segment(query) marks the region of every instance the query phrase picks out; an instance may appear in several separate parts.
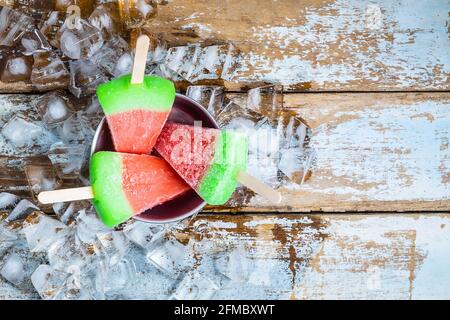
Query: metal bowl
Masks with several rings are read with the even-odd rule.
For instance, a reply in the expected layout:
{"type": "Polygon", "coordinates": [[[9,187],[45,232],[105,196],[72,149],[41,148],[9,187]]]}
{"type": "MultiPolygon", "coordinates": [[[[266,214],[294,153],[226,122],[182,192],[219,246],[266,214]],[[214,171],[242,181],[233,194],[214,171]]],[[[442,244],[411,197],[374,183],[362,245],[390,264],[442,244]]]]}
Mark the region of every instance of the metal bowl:
{"type": "MultiPolygon", "coordinates": [[[[142,221],[153,223],[166,223],[178,221],[193,215],[201,211],[206,204],[197,194],[195,191],[191,190],[181,196],[146,211],[139,215],[134,216],[135,219],[142,221]]],[[[202,121],[202,127],[218,128],[218,125],[205,108],[195,101],[181,94],[177,94],[172,110],[167,121],[193,125],[195,121],[202,121]]],[[[92,143],[91,154],[100,151],[115,151],[110,132],[106,119],[104,118],[98,126],[92,143]]]]}

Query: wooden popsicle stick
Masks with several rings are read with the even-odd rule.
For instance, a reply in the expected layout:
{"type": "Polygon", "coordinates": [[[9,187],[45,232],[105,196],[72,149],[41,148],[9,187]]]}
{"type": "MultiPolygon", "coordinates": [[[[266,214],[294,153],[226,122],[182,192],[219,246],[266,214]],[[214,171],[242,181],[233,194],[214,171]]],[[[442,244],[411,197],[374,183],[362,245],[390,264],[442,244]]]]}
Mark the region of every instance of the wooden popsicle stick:
{"type": "Polygon", "coordinates": [[[272,204],[277,204],[281,202],[281,194],[277,191],[262,182],[254,177],[243,171],[238,173],[237,180],[242,184],[260,195],[269,200],[272,204]]]}
{"type": "Polygon", "coordinates": [[[73,188],[49,191],[44,191],[38,194],[38,199],[42,204],[51,204],[60,202],[64,202],[84,200],[90,199],[94,198],[92,187],[88,186],[88,187],[73,188]]]}
{"type": "Polygon", "coordinates": [[[144,78],[147,59],[150,41],[149,37],[146,35],[141,35],[137,40],[136,45],[134,61],[131,82],[133,84],[139,84],[143,82],[144,78]]]}

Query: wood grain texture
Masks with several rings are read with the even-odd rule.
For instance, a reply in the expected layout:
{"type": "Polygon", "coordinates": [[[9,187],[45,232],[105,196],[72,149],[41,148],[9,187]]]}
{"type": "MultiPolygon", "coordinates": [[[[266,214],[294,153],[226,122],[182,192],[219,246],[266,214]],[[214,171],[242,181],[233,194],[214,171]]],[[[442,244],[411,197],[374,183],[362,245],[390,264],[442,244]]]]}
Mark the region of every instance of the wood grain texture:
{"type": "Polygon", "coordinates": [[[399,1],[315,0],[302,1],[290,0],[279,1],[263,0],[251,0],[243,2],[239,0],[214,1],[174,0],[160,7],[156,20],[149,21],[149,25],[173,45],[182,45],[196,43],[218,43],[233,42],[240,50],[242,55],[241,66],[231,77],[231,82],[226,84],[231,90],[249,86],[255,86],[255,82],[285,83],[292,90],[364,91],[369,90],[449,90],[450,55],[448,12],[448,4],[444,1],[434,0],[413,4],[409,1],[399,1]]]}
{"type": "MultiPolygon", "coordinates": [[[[292,184],[282,189],[283,195],[282,204],[278,207],[265,206],[266,202],[260,197],[255,197],[243,210],[253,212],[264,210],[318,211],[331,212],[354,211],[435,211],[450,209],[450,95],[446,93],[381,93],[341,94],[285,94],[284,106],[295,110],[313,129],[311,143],[317,152],[317,162],[311,178],[304,184],[300,186],[292,184]]],[[[239,94],[231,99],[237,99],[237,103],[245,103],[239,94]]]]}
{"type": "MultiPolygon", "coordinates": [[[[437,0],[424,1],[411,5],[411,1],[395,0],[360,1],[356,0],[309,0],[305,1],[289,0],[278,1],[266,0],[251,0],[243,2],[239,0],[215,1],[174,0],[159,6],[157,18],[147,21],[150,29],[168,42],[169,46],[176,46],[201,43],[207,45],[233,42],[240,53],[238,60],[241,66],[222,82],[229,90],[242,90],[263,83],[280,83],[286,85],[286,90],[299,91],[381,91],[450,90],[450,72],[448,5],[445,1],[437,0]]],[[[27,83],[0,83],[0,92],[30,92],[34,89],[27,83]]],[[[178,82],[177,87],[185,89],[187,82],[178,82]]]]}
{"type": "Polygon", "coordinates": [[[35,91],[30,83],[20,82],[12,82],[14,83],[4,82],[0,81],[0,93],[18,93],[31,92],[35,91]]]}
{"type": "MultiPolygon", "coordinates": [[[[232,254],[239,253],[239,263],[232,266],[229,271],[234,280],[226,283],[212,298],[221,299],[450,299],[450,214],[423,214],[409,215],[296,215],[200,215],[192,221],[188,227],[175,233],[176,238],[187,246],[195,260],[194,269],[209,270],[232,254]]],[[[164,299],[172,292],[176,282],[164,276],[142,258],[127,256],[134,260],[139,271],[137,282],[128,298],[147,299],[164,299]]],[[[0,298],[36,298],[32,292],[20,292],[0,279],[0,298]]]]}
{"type": "MultiPolygon", "coordinates": [[[[255,197],[244,207],[233,210],[250,212],[267,211],[284,211],[301,212],[322,211],[326,212],[365,211],[450,211],[450,93],[379,93],[327,94],[285,94],[284,107],[295,110],[313,129],[312,145],[317,150],[317,162],[311,178],[304,185],[289,184],[281,189],[283,197],[281,204],[277,207],[271,206],[260,197],[255,197]]],[[[23,95],[0,95],[0,103],[3,107],[1,120],[5,121],[16,110],[32,113],[35,96],[23,95]]],[[[39,155],[39,145],[30,150],[21,151],[12,149],[5,141],[0,139],[0,149],[5,162],[15,164],[18,158],[39,155]],[[13,162],[7,157],[15,157],[13,162]]],[[[241,94],[229,94],[229,98],[244,106],[246,96],[241,94]]],[[[14,189],[8,179],[9,172],[1,178],[7,182],[2,190],[14,189]]],[[[20,180],[23,175],[16,173],[18,186],[26,186],[26,181],[20,180]]],[[[230,211],[230,208],[208,208],[209,211],[230,211]]]]}

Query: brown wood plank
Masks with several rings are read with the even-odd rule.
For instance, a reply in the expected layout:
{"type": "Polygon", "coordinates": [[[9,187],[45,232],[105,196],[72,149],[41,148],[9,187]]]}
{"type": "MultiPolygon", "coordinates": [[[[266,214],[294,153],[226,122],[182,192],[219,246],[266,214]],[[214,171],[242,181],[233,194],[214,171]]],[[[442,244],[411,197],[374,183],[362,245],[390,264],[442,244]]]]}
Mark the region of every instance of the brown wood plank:
{"type": "MultiPolygon", "coordinates": [[[[286,85],[286,90],[301,91],[418,91],[449,90],[450,50],[449,42],[448,7],[445,1],[435,0],[412,4],[408,2],[379,1],[375,4],[351,0],[311,0],[305,1],[287,0],[282,2],[267,0],[242,0],[214,1],[174,0],[159,6],[157,17],[148,22],[149,29],[168,42],[169,46],[200,44],[204,45],[234,43],[240,54],[238,60],[240,67],[227,76],[225,81],[212,81],[216,83],[222,83],[230,90],[242,90],[263,83],[277,83],[286,85]]],[[[0,83],[0,92],[33,92],[31,85],[24,83],[0,83]]],[[[185,88],[188,82],[178,82],[178,88],[185,88]]]]}
{"type": "Polygon", "coordinates": [[[447,15],[448,7],[445,1],[436,0],[412,4],[408,2],[378,1],[376,5],[350,0],[269,1],[250,0],[244,2],[239,0],[215,1],[174,0],[160,7],[157,18],[149,22],[151,29],[167,39],[171,45],[182,45],[196,43],[220,43],[233,42],[242,54],[242,66],[233,75],[230,83],[225,83],[231,90],[256,85],[255,82],[272,82],[286,84],[288,89],[317,91],[406,90],[448,90],[450,64],[447,15]]]}
{"type": "MultiPolygon", "coordinates": [[[[239,259],[228,271],[233,280],[227,283],[212,297],[219,299],[414,299],[450,299],[450,246],[450,214],[424,214],[396,215],[377,214],[369,215],[290,215],[286,214],[272,215],[198,215],[188,227],[175,233],[176,238],[187,246],[195,260],[194,267],[210,269],[214,259],[226,259],[233,253],[239,259]]],[[[138,277],[131,298],[158,299],[170,296],[174,281],[165,277],[149,264],[137,259],[138,277]]],[[[35,298],[32,292],[20,292],[0,279],[0,298],[35,298]]]]}

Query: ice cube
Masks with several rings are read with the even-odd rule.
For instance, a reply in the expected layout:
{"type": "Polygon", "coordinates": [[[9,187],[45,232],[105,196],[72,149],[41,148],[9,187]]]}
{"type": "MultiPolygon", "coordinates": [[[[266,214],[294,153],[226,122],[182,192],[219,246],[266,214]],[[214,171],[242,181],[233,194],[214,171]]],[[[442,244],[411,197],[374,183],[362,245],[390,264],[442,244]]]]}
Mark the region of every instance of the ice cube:
{"type": "Polygon", "coordinates": [[[267,116],[270,117],[276,117],[278,113],[282,111],[283,105],[283,86],[279,85],[269,85],[266,86],[255,88],[248,91],[247,102],[247,108],[267,116]]]}
{"type": "Polygon", "coordinates": [[[266,122],[255,130],[251,130],[247,131],[249,139],[249,151],[247,172],[276,189],[281,184],[282,176],[281,172],[279,172],[278,166],[280,158],[280,141],[277,129],[273,127],[270,123],[266,122]]]}
{"type": "Polygon", "coordinates": [[[114,77],[118,77],[126,74],[130,74],[132,70],[133,64],[133,57],[130,53],[126,52],[118,59],[116,64],[112,73],[114,77]]]}
{"type": "Polygon", "coordinates": [[[7,122],[3,127],[1,131],[2,135],[12,144],[17,147],[32,146],[36,141],[38,139],[43,136],[45,132],[42,127],[34,123],[29,122],[20,116],[16,115],[7,122]]]}
{"type": "Polygon", "coordinates": [[[63,62],[61,60],[56,53],[52,52],[39,52],[34,54],[34,62],[32,71],[31,76],[31,81],[34,87],[39,90],[58,89],[63,88],[67,88],[69,81],[69,73],[63,62]]]}
{"type": "Polygon", "coordinates": [[[55,97],[54,99],[50,100],[47,106],[48,107],[47,111],[43,117],[47,118],[47,122],[56,122],[64,120],[67,116],[69,114],[66,103],[60,98],[55,97]]]}
{"type": "Polygon", "coordinates": [[[97,253],[97,249],[94,243],[85,244],[80,242],[75,235],[70,233],[66,235],[63,238],[51,243],[47,250],[48,260],[51,266],[55,269],[61,270],[66,272],[70,269],[75,267],[77,268],[81,268],[85,265],[90,262],[92,257],[97,253]]]}
{"type": "Polygon", "coordinates": [[[211,299],[214,295],[220,288],[219,284],[217,284],[214,280],[210,279],[207,275],[200,273],[194,270],[185,275],[181,281],[179,282],[171,296],[170,299],[175,300],[204,300],[211,299]]]}
{"type": "Polygon", "coordinates": [[[29,56],[39,52],[45,52],[53,50],[43,34],[37,29],[33,29],[33,30],[25,32],[20,38],[20,45],[21,43],[20,49],[23,54],[29,56]]]}
{"type": "Polygon", "coordinates": [[[89,21],[91,25],[95,27],[102,32],[103,37],[106,39],[116,34],[120,34],[122,31],[122,23],[120,17],[119,10],[117,2],[108,2],[100,4],[96,7],[89,17],[89,21]]]}
{"type": "MultiPolygon", "coordinates": [[[[249,154],[255,153],[259,160],[263,160],[267,158],[272,158],[274,159],[279,158],[280,140],[279,133],[276,127],[274,128],[269,122],[265,122],[256,129],[247,131],[248,135],[249,145],[249,154]]],[[[239,129],[244,130],[246,129],[236,128],[239,129]]]]}
{"type": "Polygon", "coordinates": [[[82,241],[87,243],[92,242],[98,240],[97,235],[106,234],[112,231],[106,227],[100,220],[96,214],[94,210],[84,210],[78,215],[77,219],[77,228],[76,233],[78,238],[82,241]]]}
{"type": "Polygon", "coordinates": [[[249,149],[248,166],[247,171],[251,174],[275,188],[280,185],[282,176],[278,169],[280,140],[279,139],[277,128],[273,126],[268,118],[263,116],[259,113],[247,108],[243,108],[231,101],[222,111],[217,118],[217,122],[221,128],[236,130],[244,133],[248,136],[249,144],[249,149]]]}
{"type": "Polygon", "coordinates": [[[143,27],[144,28],[138,29],[140,33],[136,35],[136,40],[132,41],[133,45],[132,47],[135,47],[135,42],[140,34],[146,34],[150,39],[150,45],[148,54],[147,59],[147,65],[154,64],[158,64],[164,61],[167,54],[167,43],[159,36],[153,33],[147,28],[143,27]]]}
{"type": "Polygon", "coordinates": [[[204,107],[205,107],[212,116],[215,117],[222,111],[224,99],[224,87],[218,86],[189,86],[186,93],[187,96],[198,102],[204,107]]]}
{"type": "Polygon", "coordinates": [[[76,144],[66,145],[63,143],[59,142],[54,144],[53,144],[48,152],[48,157],[54,166],[56,170],[57,174],[60,178],[75,178],[79,176],[81,168],[83,164],[86,152],[87,149],[85,145],[80,144],[76,144]]]}
{"type": "Polygon", "coordinates": [[[34,287],[39,294],[43,299],[50,299],[57,295],[64,285],[66,280],[69,276],[69,274],[63,271],[54,269],[48,265],[40,265],[33,273],[31,276],[31,281],[34,287]]]}
{"type": "Polygon", "coordinates": [[[285,149],[281,155],[281,159],[279,164],[279,168],[290,180],[300,184],[303,176],[303,159],[301,159],[302,154],[303,154],[302,150],[296,149],[285,149]]]}
{"type": "Polygon", "coordinates": [[[126,288],[132,288],[136,280],[136,276],[135,276],[137,272],[135,264],[132,260],[122,259],[118,263],[111,267],[109,269],[106,275],[105,284],[105,292],[107,296],[111,298],[115,294],[126,288]]]}
{"type": "Polygon", "coordinates": [[[173,81],[184,81],[183,77],[163,64],[159,64],[155,66],[153,64],[148,66],[146,70],[146,74],[158,76],[163,77],[169,79],[173,81]]]}
{"type": "Polygon", "coordinates": [[[26,154],[35,155],[45,153],[51,145],[57,141],[56,136],[44,126],[42,122],[38,120],[38,117],[35,112],[17,112],[16,115],[12,116],[8,122],[3,126],[0,139],[2,139],[5,147],[9,145],[10,155],[18,155],[22,156],[26,154]]]}
{"type": "Polygon", "coordinates": [[[60,49],[65,55],[72,59],[87,59],[97,52],[102,47],[104,40],[100,31],[85,20],[79,19],[77,23],[73,26],[71,26],[66,22],[60,30],[61,35],[60,40],[60,49]]]}
{"type": "Polygon", "coordinates": [[[61,288],[53,298],[55,300],[88,300],[97,299],[95,300],[105,299],[104,292],[104,280],[107,269],[102,263],[101,261],[92,261],[92,262],[82,267],[76,266],[71,266],[66,270],[69,274],[61,288]]]}
{"type": "Polygon", "coordinates": [[[21,81],[25,82],[29,82],[32,70],[33,58],[28,56],[13,54],[6,57],[2,62],[2,66],[0,66],[0,80],[3,82],[17,82],[21,81]]]}
{"type": "Polygon", "coordinates": [[[248,158],[247,172],[261,181],[267,184],[273,188],[279,187],[282,181],[282,176],[279,170],[279,158],[269,158],[271,157],[262,158],[256,154],[251,153],[248,158]]]}
{"type": "Polygon", "coordinates": [[[308,125],[306,125],[304,121],[295,114],[295,112],[290,112],[284,111],[279,114],[277,120],[278,124],[277,127],[278,133],[280,137],[280,146],[284,148],[301,148],[306,147],[310,140],[312,132],[308,125]]]}
{"type": "Polygon", "coordinates": [[[235,283],[246,283],[249,277],[250,270],[251,268],[248,259],[246,258],[248,249],[247,251],[244,246],[241,245],[227,252],[224,252],[215,259],[214,262],[215,269],[235,283]]]}
{"type": "Polygon", "coordinates": [[[6,221],[12,221],[25,218],[30,214],[35,211],[39,211],[39,208],[36,206],[31,202],[28,200],[24,199],[19,202],[11,212],[6,219],[6,221]]]}
{"type": "Polygon", "coordinates": [[[2,257],[11,250],[12,247],[16,246],[18,241],[21,236],[20,235],[16,230],[12,229],[7,225],[2,223],[1,225],[0,223],[0,257],[2,257]]]}
{"type": "Polygon", "coordinates": [[[224,61],[223,66],[222,72],[220,78],[227,81],[235,81],[235,80],[237,76],[237,71],[241,67],[243,58],[241,53],[238,47],[237,48],[234,44],[230,43],[228,47],[228,51],[224,61]]]}
{"type": "Polygon", "coordinates": [[[146,250],[151,250],[164,236],[166,232],[164,228],[160,225],[154,225],[138,221],[135,221],[127,225],[126,225],[123,231],[128,238],[130,240],[146,250]]]}
{"type": "Polygon", "coordinates": [[[192,267],[193,263],[193,259],[189,251],[189,247],[184,245],[179,242],[175,240],[169,240],[158,246],[153,250],[148,252],[147,257],[148,261],[154,265],[157,269],[171,277],[176,278],[180,276],[183,272],[192,267]]]}
{"type": "Polygon", "coordinates": [[[122,20],[126,25],[130,29],[138,27],[144,24],[148,20],[153,17],[157,14],[157,5],[155,1],[151,0],[123,0],[119,1],[118,0],[120,13],[122,20]]]}
{"type": "Polygon", "coordinates": [[[54,190],[58,188],[62,185],[62,180],[58,179],[54,168],[51,164],[47,165],[25,165],[25,172],[31,191],[35,200],[37,196],[40,192],[54,190]]]}
{"type": "Polygon", "coordinates": [[[2,271],[1,269],[0,273],[5,279],[14,284],[17,284],[21,282],[25,279],[25,268],[24,264],[22,260],[18,255],[12,254],[5,258],[6,261],[3,264],[2,271]]]}
{"type": "Polygon", "coordinates": [[[162,37],[154,33],[154,29],[146,25],[142,26],[142,27],[131,30],[130,35],[130,39],[129,43],[131,48],[136,48],[136,42],[138,37],[144,34],[148,36],[150,40],[150,44],[148,53],[147,58],[147,66],[146,73],[150,73],[151,70],[154,69],[156,64],[163,63],[167,54],[167,44],[162,37]]]}
{"type": "Polygon", "coordinates": [[[15,206],[19,199],[16,195],[9,193],[5,192],[1,192],[3,193],[0,193],[0,210],[9,209],[15,206]]]}
{"type": "Polygon", "coordinates": [[[184,79],[189,81],[194,70],[195,65],[197,61],[199,55],[202,49],[199,45],[192,45],[186,46],[173,47],[169,49],[165,58],[164,65],[166,67],[183,78],[184,79]]]}
{"type": "Polygon", "coordinates": [[[5,258],[0,273],[4,278],[13,284],[17,286],[24,281],[26,277],[25,264],[21,257],[15,254],[11,254],[5,258]]]}
{"type": "Polygon", "coordinates": [[[267,122],[268,120],[260,114],[256,112],[249,109],[244,108],[237,104],[232,101],[226,101],[225,106],[222,111],[217,117],[217,122],[221,128],[225,129],[236,130],[246,133],[253,131],[259,128],[262,124],[267,122]]]}
{"type": "Polygon", "coordinates": [[[67,234],[67,230],[66,225],[57,220],[38,212],[29,215],[23,224],[23,228],[22,229],[25,235],[29,248],[31,252],[45,252],[49,249],[50,245],[62,238],[67,234]]]}
{"type": "Polygon", "coordinates": [[[8,251],[0,263],[0,274],[7,280],[20,289],[30,290],[31,286],[30,276],[38,266],[40,264],[45,260],[43,256],[38,254],[31,254],[22,241],[18,241],[8,251]]]}
{"type": "Polygon", "coordinates": [[[106,232],[97,234],[97,237],[102,245],[101,249],[102,253],[106,255],[108,261],[111,266],[116,264],[124,257],[127,252],[129,248],[129,241],[127,237],[121,232],[112,231],[110,232],[106,232]]]}
{"type": "Polygon", "coordinates": [[[186,79],[191,82],[203,80],[210,80],[219,79],[222,75],[224,64],[226,60],[229,50],[229,45],[215,45],[204,47],[201,50],[193,63],[193,67],[188,75],[186,79]]]}
{"type": "Polygon", "coordinates": [[[37,107],[40,113],[42,118],[46,124],[51,125],[61,122],[67,119],[71,115],[73,108],[71,103],[67,97],[63,93],[59,91],[54,91],[46,94],[41,97],[37,103],[37,107]]]}
{"type": "Polygon", "coordinates": [[[75,61],[70,61],[70,85],[69,89],[72,94],[79,98],[89,95],[94,94],[96,89],[98,85],[102,83],[107,82],[108,78],[106,76],[94,63],[88,60],[79,60],[75,61]]]}
{"type": "Polygon", "coordinates": [[[57,129],[59,136],[62,140],[64,142],[68,145],[72,146],[72,144],[82,144],[86,142],[86,132],[88,129],[88,125],[86,124],[81,112],[76,112],[60,124],[57,129]]]}
{"type": "Polygon", "coordinates": [[[32,18],[26,15],[20,13],[19,11],[13,10],[7,7],[0,7],[0,46],[14,46],[16,41],[20,36],[22,34],[29,29],[34,26],[34,22],[32,18]]]}
{"type": "Polygon", "coordinates": [[[309,148],[298,148],[282,149],[281,155],[282,153],[281,159],[279,164],[279,168],[283,173],[290,181],[295,183],[300,184],[304,183],[309,177],[313,169],[316,158],[316,154],[315,149],[307,147],[309,148]]]}
{"type": "Polygon", "coordinates": [[[40,31],[53,47],[59,48],[60,42],[60,38],[59,38],[61,34],[58,32],[63,25],[66,19],[66,11],[53,11],[45,14],[41,20],[40,31]]]}
{"type": "MultiPolygon", "coordinates": [[[[95,116],[101,113],[102,113],[102,109],[100,106],[98,99],[99,98],[95,95],[90,98],[88,103],[86,105],[85,110],[84,108],[85,114],[86,114],[90,116],[95,116]]],[[[96,124],[92,125],[96,127],[98,124],[99,123],[94,123],[96,124]]],[[[103,113],[102,116],[103,118],[103,113]]]]}
{"type": "Polygon", "coordinates": [[[217,45],[203,47],[197,44],[187,46],[173,47],[169,49],[165,58],[164,65],[171,70],[179,75],[184,79],[190,82],[200,81],[198,80],[217,79],[227,77],[229,78],[232,72],[236,67],[235,62],[230,61],[230,55],[233,56],[237,53],[236,49],[233,44],[217,45]]]}
{"type": "Polygon", "coordinates": [[[111,40],[107,41],[103,47],[94,55],[89,59],[94,63],[92,64],[98,65],[104,70],[112,76],[117,77],[122,75],[131,73],[133,59],[129,51],[128,43],[125,40],[118,36],[114,36],[111,40]]]}
{"type": "Polygon", "coordinates": [[[93,292],[97,291],[94,287],[95,283],[95,278],[90,278],[83,272],[73,273],[69,275],[61,289],[52,299],[55,300],[94,300],[93,292]]]}
{"type": "MultiPolygon", "coordinates": [[[[81,114],[81,118],[83,122],[84,126],[85,140],[90,143],[92,139],[99,124],[104,117],[104,114],[102,110],[98,101],[98,99],[95,95],[84,98],[87,99],[82,106],[81,114]]],[[[77,105],[80,106],[80,104],[77,105]]]]}
{"type": "Polygon", "coordinates": [[[53,204],[53,210],[61,222],[67,225],[71,224],[78,216],[82,210],[88,210],[88,211],[92,209],[92,205],[90,201],[84,200],[82,201],[71,202],[57,203],[53,204]]]}

